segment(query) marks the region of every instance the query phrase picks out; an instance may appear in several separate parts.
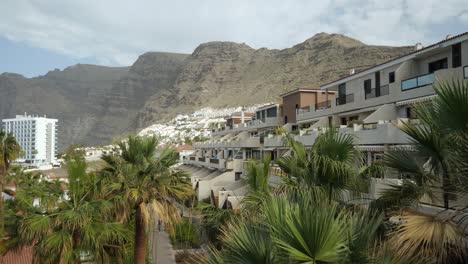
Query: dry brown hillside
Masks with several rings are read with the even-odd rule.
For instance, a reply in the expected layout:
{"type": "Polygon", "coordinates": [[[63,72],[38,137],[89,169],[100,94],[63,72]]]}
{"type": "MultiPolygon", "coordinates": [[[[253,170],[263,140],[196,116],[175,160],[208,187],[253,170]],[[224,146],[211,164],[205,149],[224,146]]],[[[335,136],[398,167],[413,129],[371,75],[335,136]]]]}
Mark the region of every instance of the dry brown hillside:
{"type": "Polygon", "coordinates": [[[105,67],[93,65],[74,65],[62,71],[56,70],[35,78],[28,78],[15,74],[0,74],[0,118],[10,117],[26,111],[31,113],[49,116],[60,119],[59,128],[60,150],[72,143],[91,145],[107,143],[114,137],[171,118],[178,113],[186,113],[208,105],[216,107],[251,104],[272,101],[282,92],[301,86],[317,85],[345,75],[353,68],[357,70],[363,69],[402,55],[411,51],[412,47],[392,47],[367,45],[357,40],[338,34],[320,33],[305,41],[290,48],[279,50],[263,49],[254,49],[245,44],[226,42],[210,42],[199,45],[191,55],[159,52],[151,52],[141,55],[131,67],[105,67]]]}

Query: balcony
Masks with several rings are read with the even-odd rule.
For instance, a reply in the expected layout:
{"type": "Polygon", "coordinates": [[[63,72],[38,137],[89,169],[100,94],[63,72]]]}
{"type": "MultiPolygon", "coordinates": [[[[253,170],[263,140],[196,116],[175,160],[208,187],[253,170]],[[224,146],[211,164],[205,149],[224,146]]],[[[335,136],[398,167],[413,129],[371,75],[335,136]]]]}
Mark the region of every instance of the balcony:
{"type": "Polygon", "coordinates": [[[337,97],[336,100],[336,105],[342,105],[354,102],[354,93],[350,93],[352,94],[349,94],[345,96],[337,97]]]}
{"type": "Polygon", "coordinates": [[[236,123],[232,129],[228,127],[218,129],[218,130],[212,132],[216,135],[229,134],[227,133],[246,131],[258,129],[268,127],[274,127],[279,125],[279,121],[278,117],[268,117],[260,121],[259,119],[244,123],[237,124],[236,123]]]}
{"type": "Polygon", "coordinates": [[[207,168],[217,169],[222,171],[228,169],[232,169],[232,161],[227,160],[225,159],[211,158],[199,157],[191,156],[187,159],[184,159],[183,162],[184,164],[200,166],[207,168]]]}
{"type": "Polygon", "coordinates": [[[360,125],[356,124],[351,128],[340,128],[339,131],[341,133],[351,134],[355,139],[355,145],[371,145],[394,144],[409,144],[410,140],[408,136],[396,126],[392,123],[375,123],[373,124],[368,124],[360,125]]]}
{"type": "Polygon", "coordinates": [[[224,140],[219,140],[202,142],[198,142],[194,144],[195,149],[196,148],[234,148],[247,147],[256,148],[261,146],[262,142],[263,139],[259,137],[249,137],[247,138],[239,138],[224,140]]]}
{"type": "Polygon", "coordinates": [[[329,101],[318,102],[320,103],[315,104],[315,111],[318,111],[330,108],[331,106],[331,100],[327,100],[329,101]]]}
{"type": "Polygon", "coordinates": [[[409,79],[403,80],[401,82],[401,91],[405,91],[425,86],[430,85],[434,82],[434,73],[430,73],[409,79]]]}
{"type": "Polygon", "coordinates": [[[380,91],[379,94],[376,88],[371,89],[369,92],[370,93],[365,93],[365,99],[367,100],[369,99],[378,97],[388,95],[389,93],[389,85],[385,85],[380,87],[380,91]]]}
{"type": "Polygon", "coordinates": [[[282,136],[276,135],[278,136],[274,136],[265,138],[264,145],[264,147],[281,147],[285,146],[285,143],[282,136]]]}
{"type": "Polygon", "coordinates": [[[325,110],[326,109],[331,108],[331,100],[326,101],[320,102],[319,103],[305,107],[296,110],[298,115],[310,112],[317,111],[325,110]]]}

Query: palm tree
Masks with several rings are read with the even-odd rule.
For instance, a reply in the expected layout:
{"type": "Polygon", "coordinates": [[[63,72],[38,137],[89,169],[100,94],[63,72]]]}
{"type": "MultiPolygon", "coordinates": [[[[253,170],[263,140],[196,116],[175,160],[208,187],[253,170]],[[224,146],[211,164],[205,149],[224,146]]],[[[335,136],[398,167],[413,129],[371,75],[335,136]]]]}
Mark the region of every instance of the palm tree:
{"type": "Polygon", "coordinates": [[[341,134],[335,129],[331,127],[318,136],[310,151],[306,150],[304,145],[296,141],[289,136],[285,136],[287,142],[294,153],[294,156],[279,158],[276,163],[289,175],[284,180],[283,188],[290,191],[305,188],[312,190],[319,196],[323,192],[327,193],[329,203],[333,197],[337,198],[341,197],[342,191],[346,189],[358,191],[366,191],[367,185],[357,184],[357,182],[366,183],[365,178],[357,181],[359,174],[355,167],[356,162],[360,160],[359,152],[354,148],[352,135],[346,134],[341,134]]]}
{"type": "Polygon", "coordinates": [[[221,250],[211,248],[205,262],[210,263],[323,263],[367,263],[371,260],[368,253],[377,238],[377,229],[382,223],[382,217],[369,215],[364,210],[348,211],[339,207],[335,202],[329,203],[326,196],[317,199],[316,194],[309,191],[303,191],[296,201],[291,201],[287,195],[282,195],[271,197],[268,203],[262,203],[264,214],[258,215],[249,222],[244,221],[244,219],[236,219],[224,229],[222,238],[223,246],[221,250]]]}
{"type": "Polygon", "coordinates": [[[35,262],[42,263],[79,263],[83,261],[103,261],[114,256],[116,250],[122,255],[122,246],[127,242],[128,230],[120,223],[114,222],[112,215],[113,208],[111,203],[103,199],[94,199],[93,194],[93,187],[96,180],[95,175],[86,173],[86,164],[84,160],[71,160],[67,163],[69,184],[62,183],[61,195],[56,197],[51,207],[51,200],[45,201],[39,197],[39,205],[34,205],[33,201],[38,199],[39,192],[51,195],[57,192],[55,184],[43,184],[40,191],[30,192],[31,189],[20,189],[17,197],[21,197],[18,209],[21,213],[17,226],[18,246],[25,245],[32,245],[34,250],[35,262]],[[25,201],[30,201],[27,208],[25,201]],[[64,188],[69,189],[65,193],[64,188]]]}
{"type": "Polygon", "coordinates": [[[466,158],[468,154],[468,84],[461,82],[454,82],[450,83],[440,83],[433,86],[438,96],[429,104],[425,103],[414,106],[415,113],[423,124],[419,125],[409,122],[404,123],[401,129],[411,138],[412,150],[402,149],[387,153],[384,159],[384,164],[391,169],[399,174],[403,180],[403,185],[391,185],[388,191],[384,192],[380,201],[405,207],[412,203],[417,203],[425,194],[434,201],[436,198],[435,193],[441,184],[444,209],[449,209],[450,195],[458,191],[467,191],[466,185],[468,181],[468,162],[466,158]]]}
{"type": "Polygon", "coordinates": [[[12,133],[7,133],[0,129],[0,190],[2,197],[0,197],[0,236],[3,236],[4,232],[4,224],[3,201],[3,194],[4,178],[7,174],[10,167],[11,162],[16,159],[20,155],[21,149],[19,145],[14,137],[12,133]]]}
{"type": "MultiPolygon", "coordinates": [[[[174,202],[176,200],[182,201],[191,195],[193,191],[187,180],[186,174],[181,171],[172,168],[178,161],[177,151],[170,149],[165,149],[159,152],[156,158],[157,139],[153,137],[145,138],[130,136],[128,139],[119,143],[120,154],[103,156],[103,160],[108,164],[103,173],[113,182],[109,186],[109,191],[113,196],[112,201],[121,209],[128,212],[133,211],[135,219],[134,263],[145,263],[146,253],[146,232],[152,210],[158,213],[159,217],[166,221],[170,221],[179,217],[174,202]]],[[[129,213],[122,214],[128,218],[129,213]]]]}
{"type": "Polygon", "coordinates": [[[467,263],[468,259],[468,254],[466,250],[468,245],[464,231],[461,225],[446,215],[431,215],[409,210],[403,212],[401,220],[401,224],[391,235],[388,243],[397,259],[407,258],[412,259],[423,259],[430,263],[467,263]]]}
{"type": "Polygon", "coordinates": [[[209,241],[217,247],[221,246],[220,245],[220,241],[221,237],[220,236],[222,232],[223,227],[235,219],[237,216],[236,212],[231,209],[225,209],[217,207],[207,203],[199,202],[198,207],[200,210],[203,217],[202,222],[202,226],[204,230],[209,241]]]}
{"type": "Polygon", "coordinates": [[[270,157],[267,154],[262,161],[258,161],[254,160],[248,162],[246,169],[246,175],[248,179],[249,190],[242,200],[241,202],[242,212],[243,216],[254,215],[260,212],[258,210],[261,206],[262,202],[266,201],[271,194],[269,182],[269,172],[271,161],[270,157]]]}

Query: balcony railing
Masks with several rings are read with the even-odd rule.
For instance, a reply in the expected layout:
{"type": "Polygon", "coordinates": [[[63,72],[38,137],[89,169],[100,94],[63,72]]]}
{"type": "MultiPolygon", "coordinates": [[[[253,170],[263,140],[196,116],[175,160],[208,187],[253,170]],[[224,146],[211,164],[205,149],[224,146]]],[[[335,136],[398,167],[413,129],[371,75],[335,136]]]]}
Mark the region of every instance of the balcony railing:
{"type": "Polygon", "coordinates": [[[380,91],[379,95],[376,88],[371,89],[369,93],[365,93],[365,100],[377,97],[384,96],[389,94],[389,85],[385,85],[380,87],[380,91]]]}
{"type": "Polygon", "coordinates": [[[343,105],[345,104],[354,102],[354,93],[350,93],[352,94],[349,94],[345,96],[337,97],[336,100],[336,105],[343,105]]]}
{"type": "Polygon", "coordinates": [[[320,102],[315,105],[315,111],[326,109],[331,107],[331,100],[326,101],[320,102]]]}
{"type": "Polygon", "coordinates": [[[219,164],[219,159],[212,159],[214,158],[210,159],[210,163],[213,164],[219,164]]]}
{"type": "Polygon", "coordinates": [[[205,157],[200,157],[199,156],[198,161],[203,162],[205,162],[205,157]]]}
{"type": "Polygon", "coordinates": [[[195,157],[190,157],[190,160],[195,161],[195,157]]]}
{"type": "Polygon", "coordinates": [[[329,100],[327,101],[319,102],[319,103],[298,109],[297,110],[297,114],[302,114],[307,113],[313,111],[320,111],[326,109],[331,108],[331,100],[329,100]]]}
{"type": "Polygon", "coordinates": [[[432,84],[434,81],[434,73],[430,73],[409,79],[403,80],[401,82],[401,90],[404,91],[421,87],[432,84]]]}

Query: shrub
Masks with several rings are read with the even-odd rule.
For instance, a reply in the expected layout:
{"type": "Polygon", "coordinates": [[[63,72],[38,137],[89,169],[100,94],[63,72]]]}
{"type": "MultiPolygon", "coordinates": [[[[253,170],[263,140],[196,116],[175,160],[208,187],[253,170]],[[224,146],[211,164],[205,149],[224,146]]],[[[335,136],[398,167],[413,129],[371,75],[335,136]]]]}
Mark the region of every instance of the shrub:
{"type": "Polygon", "coordinates": [[[171,232],[170,237],[171,241],[175,249],[186,248],[200,248],[200,238],[196,226],[190,222],[186,219],[184,219],[180,222],[173,225],[173,232],[171,232]]]}

